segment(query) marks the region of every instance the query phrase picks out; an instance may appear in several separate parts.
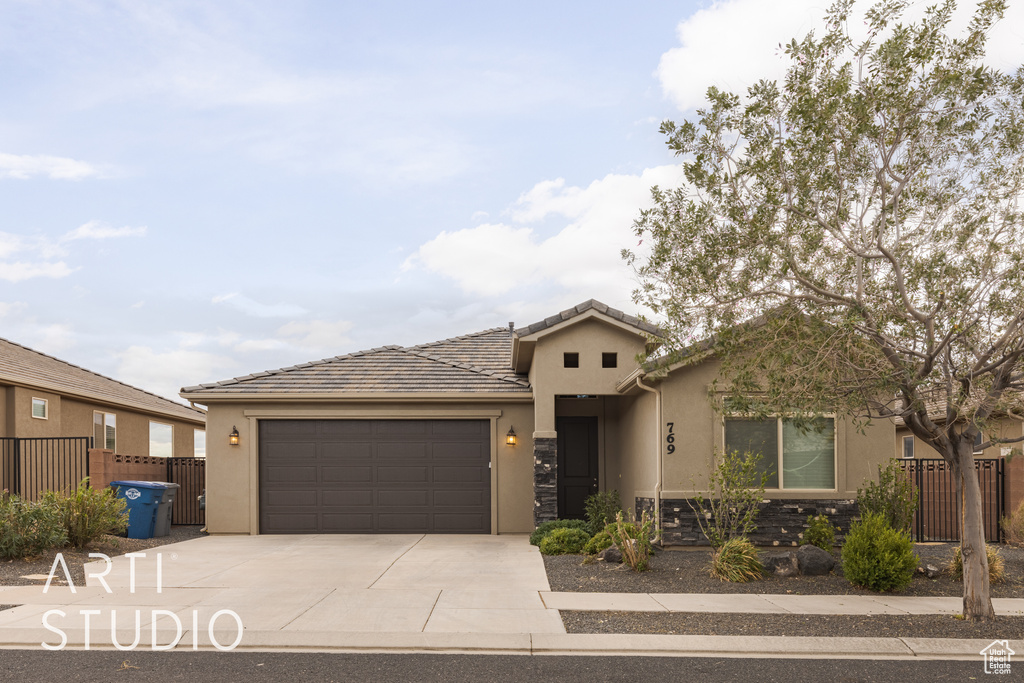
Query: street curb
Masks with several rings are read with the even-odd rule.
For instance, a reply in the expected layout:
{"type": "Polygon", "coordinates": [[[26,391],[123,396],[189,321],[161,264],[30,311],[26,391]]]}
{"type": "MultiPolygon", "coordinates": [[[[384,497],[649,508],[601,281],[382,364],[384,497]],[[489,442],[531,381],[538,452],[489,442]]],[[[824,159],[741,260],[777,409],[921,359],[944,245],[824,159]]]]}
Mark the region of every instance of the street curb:
{"type": "MultiPolygon", "coordinates": [[[[403,633],[256,631],[246,630],[236,652],[274,652],[489,654],[596,656],[746,657],[765,658],[928,660],[981,660],[980,651],[992,642],[982,639],[872,638],[838,638],[816,637],[598,634],[524,633],[403,633]]],[[[57,639],[52,631],[32,628],[0,634],[0,649],[42,649],[42,642],[56,644],[57,639]]],[[[191,630],[185,630],[177,646],[167,652],[218,651],[202,632],[194,648],[191,630]]],[[[80,629],[65,629],[68,639],[65,649],[83,650],[84,632],[80,629]]],[[[112,650],[108,630],[91,633],[91,649],[112,650]]],[[[143,628],[137,650],[150,651],[151,631],[143,628]]],[[[237,633],[225,632],[217,635],[222,647],[230,644],[237,633]]],[[[161,630],[157,634],[157,643],[170,643],[175,633],[161,630]]],[[[1009,640],[1010,649],[1024,652],[1024,640],[1009,640]]],[[[126,631],[119,634],[118,641],[124,644],[133,641],[132,634],[126,631]]]]}

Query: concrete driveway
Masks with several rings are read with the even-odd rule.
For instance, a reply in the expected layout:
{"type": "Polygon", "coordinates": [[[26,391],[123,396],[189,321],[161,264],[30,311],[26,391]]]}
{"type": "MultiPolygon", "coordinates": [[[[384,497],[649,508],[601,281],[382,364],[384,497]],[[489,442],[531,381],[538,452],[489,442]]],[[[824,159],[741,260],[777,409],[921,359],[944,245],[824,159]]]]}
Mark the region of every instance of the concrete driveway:
{"type": "Polygon", "coordinates": [[[433,633],[565,633],[558,611],[545,608],[539,593],[550,589],[540,554],[525,536],[431,535],[314,535],[306,536],[213,536],[150,549],[141,557],[115,557],[108,573],[97,577],[107,566],[101,561],[87,566],[88,584],[72,593],[68,588],[21,587],[0,589],[0,603],[21,605],[0,613],[0,638],[9,643],[15,631],[33,632],[37,645],[39,632],[58,642],[54,629],[40,629],[43,612],[59,608],[66,616],[52,615],[49,621],[75,642],[91,631],[93,644],[111,646],[111,620],[122,643],[131,642],[137,619],[146,644],[154,621],[160,633],[171,633],[156,642],[173,641],[174,613],[185,629],[204,633],[213,619],[219,642],[231,642],[238,626],[225,609],[237,614],[246,632],[285,636],[339,632],[392,634],[433,633]]]}

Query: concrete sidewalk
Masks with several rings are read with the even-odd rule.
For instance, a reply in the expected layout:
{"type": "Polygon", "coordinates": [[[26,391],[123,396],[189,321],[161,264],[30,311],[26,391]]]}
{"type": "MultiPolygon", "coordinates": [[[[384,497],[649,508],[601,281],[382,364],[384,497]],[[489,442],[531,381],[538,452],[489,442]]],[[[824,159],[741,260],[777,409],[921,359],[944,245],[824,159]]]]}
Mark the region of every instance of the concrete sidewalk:
{"type": "MultiPolygon", "coordinates": [[[[88,585],[75,587],[0,587],[0,604],[19,605],[0,612],[0,648],[233,649],[269,651],[412,652],[774,657],[937,658],[976,659],[989,641],[894,638],[840,638],[565,634],[559,610],[824,614],[949,614],[961,611],[960,598],[857,596],[551,593],[541,555],[523,536],[251,536],[209,537],[151,549],[144,556],[114,558],[109,570],[104,562],[87,565],[88,585]]],[[[1024,599],[997,599],[992,602],[999,614],[1024,615],[1024,599]]],[[[1024,653],[1024,641],[1010,641],[1011,648],[1024,653]]]]}

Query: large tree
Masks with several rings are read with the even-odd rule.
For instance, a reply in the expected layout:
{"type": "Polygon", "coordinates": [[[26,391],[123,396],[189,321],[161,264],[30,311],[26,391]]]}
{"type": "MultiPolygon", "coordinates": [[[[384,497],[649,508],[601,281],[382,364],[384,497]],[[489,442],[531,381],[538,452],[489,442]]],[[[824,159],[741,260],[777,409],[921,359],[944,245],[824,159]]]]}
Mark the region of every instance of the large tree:
{"type": "Polygon", "coordinates": [[[681,158],[686,182],[674,189],[653,188],[654,207],[641,213],[635,227],[649,253],[623,253],[640,275],[635,301],[652,309],[668,332],[667,352],[673,360],[691,359],[694,339],[713,339],[705,349],[723,359],[724,393],[745,410],[800,415],[830,412],[860,420],[899,418],[948,462],[960,488],[965,618],[992,618],[979,483],[973,462],[977,434],[985,434],[983,448],[999,441],[990,428],[996,416],[1017,415],[1011,402],[1024,386],[1024,224],[1020,207],[1024,178],[1024,69],[1010,75],[984,65],[986,37],[1007,8],[1004,0],[981,1],[965,31],[951,36],[952,0],[930,7],[916,23],[905,18],[907,2],[884,0],[853,21],[854,0],[838,0],[827,13],[823,35],[791,41],[784,49],[791,62],[783,83],[760,81],[742,97],[711,88],[695,120],[661,125],[669,146],[681,158]]]}

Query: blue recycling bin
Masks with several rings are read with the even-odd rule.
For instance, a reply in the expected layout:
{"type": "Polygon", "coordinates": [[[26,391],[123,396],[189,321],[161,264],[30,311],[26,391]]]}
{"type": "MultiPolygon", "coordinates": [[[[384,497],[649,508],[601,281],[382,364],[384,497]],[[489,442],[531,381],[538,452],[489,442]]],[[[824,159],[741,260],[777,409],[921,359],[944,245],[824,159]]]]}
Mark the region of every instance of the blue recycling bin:
{"type": "Polygon", "coordinates": [[[166,487],[165,483],[127,480],[129,481],[111,481],[110,486],[115,488],[117,497],[125,499],[127,503],[127,509],[129,513],[129,524],[126,535],[130,539],[148,539],[154,536],[157,515],[166,487]]]}

